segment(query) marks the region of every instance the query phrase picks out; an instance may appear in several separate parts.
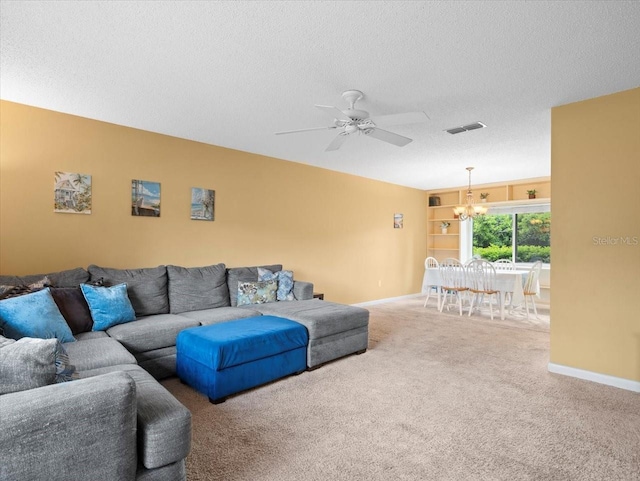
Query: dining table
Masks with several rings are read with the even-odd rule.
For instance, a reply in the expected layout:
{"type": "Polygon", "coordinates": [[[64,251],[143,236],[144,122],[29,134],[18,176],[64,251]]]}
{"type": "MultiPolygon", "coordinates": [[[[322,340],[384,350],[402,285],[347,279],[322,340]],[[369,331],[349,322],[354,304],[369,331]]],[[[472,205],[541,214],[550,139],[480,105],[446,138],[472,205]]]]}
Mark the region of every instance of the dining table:
{"type": "MultiPolygon", "coordinates": [[[[515,270],[500,270],[496,271],[495,280],[495,289],[499,291],[500,301],[500,316],[503,321],[505,318],[505,301],[507,293],[510,293],[510,309],[520,306],[524,303],[524,293],[523,286],[529,273],[529,269],[517,269],[515,270]]],[[[441,292],[442,282],[439,268],[426,268],[423,278],[422,289],[422,294],[426,294],[429,289],[434,286],[441,292]]],[[[536,286],[536,293],[539,293],[539,286],[536,286]]]]}

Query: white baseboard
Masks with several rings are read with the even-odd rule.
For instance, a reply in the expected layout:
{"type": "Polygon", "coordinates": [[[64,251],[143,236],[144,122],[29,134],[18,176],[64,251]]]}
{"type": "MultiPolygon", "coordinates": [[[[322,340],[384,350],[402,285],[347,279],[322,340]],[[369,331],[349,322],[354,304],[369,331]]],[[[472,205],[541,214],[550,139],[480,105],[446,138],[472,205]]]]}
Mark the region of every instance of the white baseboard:
{"type": "Polygon", "coordinates": [[[362,303],[352,304],[353,306],[362,307],[386,303],[388,302],[406,299],[424,296],[420,293],[416,293],[418,294],[413,294],[401,296],[390,298],[380,299],[371,301],[367,301],[362,303]]]}
{"type": "Polygon", "coordinates": [[[640,382],[603,374],[593,372],[571,367],[553,363],[548,363],[548,371],[554,373],[576,378],[590,381],[631,391],[640,393],[640,382]]]}

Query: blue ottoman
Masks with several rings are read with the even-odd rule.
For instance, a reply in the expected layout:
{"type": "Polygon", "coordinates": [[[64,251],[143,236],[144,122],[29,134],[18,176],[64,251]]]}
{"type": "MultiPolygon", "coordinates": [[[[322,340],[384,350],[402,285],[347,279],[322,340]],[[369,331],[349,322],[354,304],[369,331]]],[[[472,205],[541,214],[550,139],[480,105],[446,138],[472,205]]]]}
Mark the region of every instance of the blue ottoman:
{"type": "Polygon", "coordinates": [[[260,316],[210,325],[185,329],[178,334],[176,342],[177,351],[176,370],[180,379],[198,391],[208,396],[210,401],[215,404],[222,402],[230,395],[277,379],[295,373],[300,373],[306,369],[306,354],[309,334],[304,326],[291,320],[273,316],[260,316]]]}

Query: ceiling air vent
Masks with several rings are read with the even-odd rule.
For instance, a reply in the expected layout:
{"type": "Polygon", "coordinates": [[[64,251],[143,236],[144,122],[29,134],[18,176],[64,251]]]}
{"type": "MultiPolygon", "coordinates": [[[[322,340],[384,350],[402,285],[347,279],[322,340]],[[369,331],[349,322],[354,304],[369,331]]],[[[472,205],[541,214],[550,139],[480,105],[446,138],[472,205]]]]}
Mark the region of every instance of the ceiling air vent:
{"type": "Polygon", "coordinates": [[[450,128],[445,131],[451,134],[457,134],[463,132],[479,129],[487,127],[486,126],[486,125],[480,122],[477,122],[459,127],[450,128]]]}

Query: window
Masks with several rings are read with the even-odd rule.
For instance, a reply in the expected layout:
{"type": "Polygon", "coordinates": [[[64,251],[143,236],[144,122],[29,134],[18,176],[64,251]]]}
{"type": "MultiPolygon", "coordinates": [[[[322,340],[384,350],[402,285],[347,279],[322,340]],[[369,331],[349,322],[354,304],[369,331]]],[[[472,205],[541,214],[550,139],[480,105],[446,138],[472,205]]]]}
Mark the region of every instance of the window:
{"type": "Polygon", "coordinates": [[[551,212],[539,213],[515,214],[515,223],[516,227],[514,261],[517,262],[534,262],[539,260],[545,263],[550,263],[550,244],[551,212]]]}
{"type": "Polygon", "coordinates": [[[472,254],[491,261],[502,259],[510,259],[515,262],[528,263],[540,260],[544,263],[550,263],[550,247],[551,213],[548,205],[536,205],[534,206],[514,206],[506,208],[493,208],[484,216],[474,218],[472,232],[472,254]]]}

